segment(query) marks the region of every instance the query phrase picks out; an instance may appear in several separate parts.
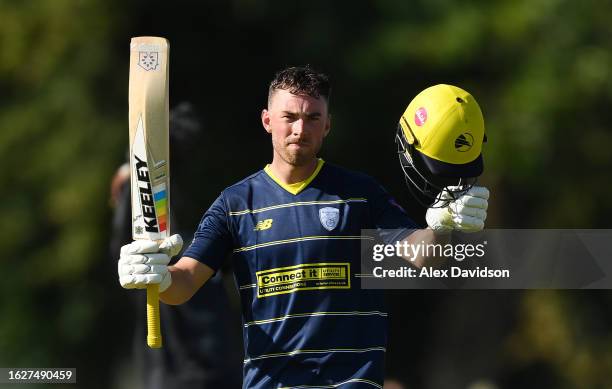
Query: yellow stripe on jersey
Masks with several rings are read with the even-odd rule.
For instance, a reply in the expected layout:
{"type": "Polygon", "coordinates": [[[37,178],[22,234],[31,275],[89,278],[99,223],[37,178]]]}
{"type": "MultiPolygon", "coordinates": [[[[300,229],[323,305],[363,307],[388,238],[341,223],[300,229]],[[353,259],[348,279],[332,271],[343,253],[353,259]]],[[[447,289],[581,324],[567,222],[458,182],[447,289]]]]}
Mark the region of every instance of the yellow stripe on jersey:
{"type": "Polygon", "coordinates": [[[252,361],[269,358],[273,358],[286,356],[290,356],[298,354],[307,354],[330,353],[362,353],[376,351],[381,351],[386,352],[386,348],[381,346],[382,347],[375,347],[358,349],[350,348],[336,348],[332,349],[310,350],[295,350],[288,352],[277,353],[267,354],[263,354],[256,357],[248,358],[244,360],[244,365],[252,361]]]}
{"type": "Polygon", "coordinates": [[[321,205],[340,204],[354,202],[367,202],[367,198],[348,198],[350,199],[345,199],[322,201],[309,201],[288,203],[275,205],[253,210],[248,209],[240,211],[230,211],[229,214],[231,216],[236,216],[253,213],[254,214],[276,209],[289,207],[311,205],[321,205]]]}
{"type": "Polygon", "coordinates": [[[288,192],[294,195],[298,194],[307,187],[318,174],[323,166],[324,162],[322,159],[318,159],[316,168],[312,174],[306,179],[302,181],[296,183],[290,184],[283,183],[280,179],[275,176],[272,171],[270,165],[266,165],[264,170],[272,180],[276,182],[280,186],[288,192]]]}
{"type": "Polygon", "coordinates": [[[287,387],[281,387],[278,389],[284,389],[317,388],[337,388],[343,385],[351,383],[364,383],[380,389],[384,387],[379,384],[370,380],[355,378],[356,379],[351,379],[341,382],[335,384],[325,385],[315,385],[317,386],[309,385],[303,385],[287,387]]]}
{"type": "Polygon", "coordinates": [[[304,236],[306,237],[288,239],[282,240],[272,241],[264,243],[247,246],[235,249],[232,251],[235,253],[253,250],[259,248],[277,245],[294,243],[298,242],[316,240],[374,240],[374,237],[368,236],[304,236]]]}
{"type": "Polygon", "coordinates": [[[279,317],[260,320],[248,322],[244,324],[245,328],[253,325],[257,325],[270,323],[274,322],[283,321],[287,319],[308,317],[321,316],[372,316],[377,315],[382,317],[386,317],[389,315],[387,313],[379,311],[374,311],[364,312],[358,311],[336,312],[322,312],[315,312],[296,314],[292,314],[279,317]]]}

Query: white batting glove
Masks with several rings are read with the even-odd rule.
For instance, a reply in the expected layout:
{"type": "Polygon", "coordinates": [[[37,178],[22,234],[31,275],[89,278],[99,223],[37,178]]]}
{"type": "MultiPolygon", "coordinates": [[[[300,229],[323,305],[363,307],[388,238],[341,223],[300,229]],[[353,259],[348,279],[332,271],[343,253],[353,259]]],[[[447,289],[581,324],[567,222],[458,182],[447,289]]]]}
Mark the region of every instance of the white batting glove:
{"type": "MultiPolygon", "coordinates": [[[[446,207],[435,208],[453,199],[452,197],[445,189],[440,195],[438,199],[426,213],[426,220],[429,227],[436,231],[447,231],[456,230],[464,232],[475,232],[483,229],[487,214],[489,191],[486,187],[478,186],[473,186],[458,198],[450,202],[446,207]]],[[[461,187],[446,187],[452,191],[458,191],[461,187]]]]}
{"type": "Polygon", "coordinates": [[[118,264],[118,268],[119,280],[122,287],[128,289],[141,289],[153,284],[159,284],[159,291],[163,293],[171,284],[171,276],[167,266],[173,256],[177,255],[181,250],[183,243],[181,236],[176,234],[165,239],[160,243],[149,240],[137,240],[122,247],[118,264]]]}

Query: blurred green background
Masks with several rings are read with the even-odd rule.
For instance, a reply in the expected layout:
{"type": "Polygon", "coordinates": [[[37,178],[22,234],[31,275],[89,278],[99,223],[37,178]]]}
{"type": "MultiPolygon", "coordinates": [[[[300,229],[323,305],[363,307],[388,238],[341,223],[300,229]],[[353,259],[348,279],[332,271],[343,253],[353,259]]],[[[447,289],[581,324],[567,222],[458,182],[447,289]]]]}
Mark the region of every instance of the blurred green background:
{"type": "MultiPolygon", "coordinates": [[[[608,228],[612,212],[611,147],[612,91],[612,2],[591,0],[411,1],[203,1],[0,0],[0,165],[1,198],[0,367],[78,367],[79,388],[106,388],[116,386],[131,335],[129,308],[115,275],[116,254],[108,251],[111,214],[109,186],[112,175],[124,159],[127,145],[127,100],[129,40],[132,35],[162,35],[171,41],[171,103],[191,100],[204,119],[205,138],[195,158],[199,177],[193,180],[194,189],[202,193],[198,208],[203,213],[222,188],[263,167],[271,158],[270,140],[259,123],[259,113],[266,103],[267,85],[276,70],[289,65],[308,64],[331,75],[333,127],[322,151],[323,159],[372,174],[422,223],[424,211],[412,203],[398,167],[393,139],[397,120],[412,97],[427,86],[439,83],[455,84],[473,93],[483,109],[488,135],[483,182],[492,190],[488,227],[504,228],[608,228]]],[[[503,388],[612,388],[612,295],[607,291],[406,291],[389,295],[393,310],[388,371],[411,388],[463,388],[480,379],[503,388]]]]}

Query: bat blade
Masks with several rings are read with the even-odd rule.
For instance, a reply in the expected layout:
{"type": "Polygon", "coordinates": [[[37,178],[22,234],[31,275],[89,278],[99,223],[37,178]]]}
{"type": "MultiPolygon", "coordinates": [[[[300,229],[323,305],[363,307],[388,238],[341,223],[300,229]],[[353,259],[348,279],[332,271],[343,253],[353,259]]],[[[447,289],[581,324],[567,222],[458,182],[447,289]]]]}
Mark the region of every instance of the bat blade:
{"type": "MultiPolygon", "coordinates": [[[[169,158],[169,44],[165,38],[155,37],[133,37],[130,44],[129,109],[129,123],[132,220],[132,239],[146,239],[160,241],[170,235],[170,220],[169,197],[170,181],[169,158]]],[[[148,330],[147,343],[151,348],[160,348],[162,343],[159,319],[158,285],[152,285],[147,288],[147,316],[148,330]]]]}

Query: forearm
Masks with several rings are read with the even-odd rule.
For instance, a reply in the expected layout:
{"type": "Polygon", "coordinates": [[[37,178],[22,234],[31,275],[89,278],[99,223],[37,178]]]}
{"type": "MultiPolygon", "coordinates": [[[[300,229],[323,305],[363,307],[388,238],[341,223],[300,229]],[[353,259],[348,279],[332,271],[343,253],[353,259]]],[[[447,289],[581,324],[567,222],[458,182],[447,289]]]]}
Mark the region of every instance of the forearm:
{"type": "MultiPolygon", "coordinates": [[[[410,245],[422,245],[435,244],[444,245],[451,242],[451,232],[438,232],[428,228],[416,230],[405,238],[402,242],[405,242],[410,245]]],[[[443,257],[429,256],[421,254],[415,257],[404,257],[404,259],[409,260],[414,267],[421,268],[425,265],[436,267],[439,267],[447,260],[443,257]]]]}
{"type": "Polygon", "coordinates": [[[169,287],[162,293],[160,293],[160,300],[165,303],[171,305],[179,305],[189,300],[196,292],[215,272],[210,268],[198,262],[192,258],[184,257],[172,266],[168,266],[172,281],[169,287]]]}
{"type": "Polygon", "coordinates": [[[172,278],[172,283],[164,292],[159,295],[161,301],[170,305],[180,305],[187,301],[192,297],[196,290],[194,286],[193,276],[186,270],[178,268],[174,266],[169,266],[168,269],[172,278]]]}

